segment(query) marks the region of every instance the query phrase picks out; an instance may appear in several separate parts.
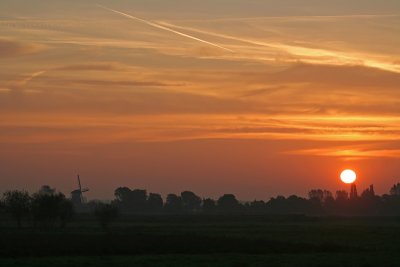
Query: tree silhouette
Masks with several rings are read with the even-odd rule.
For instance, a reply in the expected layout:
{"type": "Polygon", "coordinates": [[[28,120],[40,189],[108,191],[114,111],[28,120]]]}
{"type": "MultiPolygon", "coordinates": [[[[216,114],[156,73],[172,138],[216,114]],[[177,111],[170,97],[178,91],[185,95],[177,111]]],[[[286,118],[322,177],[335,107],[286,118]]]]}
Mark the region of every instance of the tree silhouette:
{"type": "Polygon", "coordinates": [[[59,203],[59,213],[60,225],[63,229],[66,225],[68,221],[69,222],[73,216],[74,214],[73,204],[71,200],[65,199],[59,203]]]}
{"type": "Polygon", "coordinates": [[[165,207],[166,211],[174,213],[181,212],[183,207],[182,205],[182,201],[181,197],[176,195],[177,194],[168,194],[168,195],[166,199],[165,207]]]}
{"type": "Polygon", "coordinates": [[[266,203],[264,201],[260,200],[255,200],[249,203],[246,203],[247,208],[253,213],[261,213],[265,212],[266,208],[266,203]]]}
{"type": "Polygon", "coordinates": [[[390,195],[393,196],[400,196],[400,183],[396,183],[398,184],[393,185],[391,189],[390,190],[390,195]]]}
{"type": "Polygon", "coordinates": [[[380,208],[381,204],[381,199],[375,195],[375,194],[373,186],[372,184],[371,186],[363,191],[358,202],[359,209],[362,214],[372,215],[376,215],[380,212],[381,212],[380,208]]]}
{"type": "Polygon", "coordinates": [[[282,214],[287,213],[288,207],[288,202],[287,202],[285,197],[283,196],[277,196],[276,198],[272,197],[266,204],[267,211],[270,213],[277,214],[282,214]]]}
{"type": "Polygon", "coordinates": [[[115,205],[98,202],[95,206],[94,210],[94,214],[101,226],[104,230],[108,230],[109,228],[110,223],[117,219],[119,215],[119,213],[118,209],[115,205]]]}
{"type": "Polygon", "coordinates": [[[37,193],[33,194],[32,198],[31,207],[32,213],[35,223],[39,222],[40,223],[47,227],[52,227],[58,220],[61,226],[65,226],[66,222],[71,218],[73,213],[71,201],[66,199],[65,195],[61,193],[56,193],[56,189],[52,189],[48,186],[43,186],[37,193]]]}
{"type": "MultiPolygon", "coordinates": [[[[319,189],[310,190],[307,199],[293,195],[286,197],[282,196],[272,197],[269,201],[255,200],[241,205],[233,194],[225,194],[216,201],[212,199],[202,199],[191,191],[183,191],[180,195],[168,194],[165,204],[160,194],[152,193],[148,195],[146,190],[138,189],[131,190],[127,187],[118,187],[114,193],[116,198],[109,207],[93,201],[85,204],[85,210],[93,212],[102,224],[108,225],[113,218],[111,210],[115,209],[128,213],[145,213],[149,212],[160,213],[164,211],[172,213],[224,213],[235,212],[263,214],[284,214],[327,215],[400,215],[400,182],[391,187],[389,193],[382,196],[375,195],[374,189],[372,185],[361,193],[360,197],[349,198],[349,193],[343,190],[337,191],[335,200],[330,191],[319,189]]],[[[57,223],[64,227],[73,214],[73,207],[71,202],[61,193],[46,184],[30,197],[26,191],[9,191],[4,194],[0,206],[0,211],[4,210],[16,219],[19,228],[21,223],[23,217],[31,214],[34,222],[46,226],[53,226],[57,223]]]]}
{"type": "MultiPolygon", "coordinates": [[[[358,193],[356,185],[354,184],[355,183],[351,184],[350,196],[350,200],[356,200],[358,197],[358,193]]],[[[351,202],[354,203],[354,202],[355,201],[351,202]]]]}
{"type": "Polygon", "coordinates": [[[331,214],[335,212],[336,203],[334,198],[332,194],[328,191],[331,194],[326,194],[326,196],[324,200],[323,206],[326,214],[331,214]]]}
{"type": "Polygon", "coordinates": [[[336,190],[335,204],[334,213],[339,214],[347,214],[350,212],[349,201],[349,194],[347,191],[343,190],[338,190],[337,192],[336,190]]]}
{"type": "Polygon", "coordinates": [[[53,195],[57,192],[56,191],[53,187],[52,189],[49,185],[43,185],[39,190],[37,193],[41,195],[53,195]]]}
{"type": "Polygon", "coordinates": [[[132,199],[132,203],[133,211],[140,212],[141,212],[145,211],[147,202],[147,190],[135,189],[131,191],[132,199]]]}
{"type": "Polygon", "coordinates": [[[0,214],[4,213],[5,211],[5,207],[4,203],[2,199],[0,199],[0,214]]]}
{"type": "Polygon", "coordinates": [[[130,189],[127,187],[120,187],[116,189],[115,188],[114,194],[118,201],[123,202],[129,202],[130,198],[131,189],[130,189]]]}
{"type": "Polygon", "coordinates": [[[132,209],[131,206],[132,200],[131,189],[127,187],[118,187],[114,192],[114,194],[116,198],[118,204],[121,209],[122,210],[128,212],[132,209]]]}
{"type": "Polygon", "coordinates": [[[327,190],[318,189],[314,189],[314,190],[309,191],[308,195],[309,197],[309,202],[310,212],[315,213],[322,213],[326,211],[325,207],[330,206],[330,208],[332,208],[334,200],[331,192],[327,190]]]}
{"type": "Polygon", "coordinates": [[[127,212],[143,212],[146,210],[147,198],[147,194],[146,190],[136,189],[132,190],[127,187],[120,187],[115,190],[114,195],[116,196],[118,204],[121,208],[123,210],[127,212]]]}
{"type": "Polygon", "coordinates": [[[335,200],[338,201],[347,201],[349,199],[349,195],[347,191],[343,190],[340,190],[336,191],[336,196],[335,200]]]}
{"type": "Polygon", "coordinates": [[[201,198],[192,192],[190,191],[185,191],[181,193],[181,195],[182,203],[184,211],[189,212],[195,212],[200,210],[201,204],[201,198]]]}
{"type": "Polygon", "coordinates": [[[150,193],[147,202],[147,204],[149,211],[154,212],[158,212],[162,211],[163,205],[163,200],[160,194],[150,193]]]}
{"type": "Polygon", "coordinates": [[[309,200],[311,200],[316,202],[320,204],[322,204],[324,197],[324,191],[320,189],[312,189],[314,190],[310,190],[308,194],[309,200]]]}
{"type": "Polygon", "coordinates": [[[210,212],[215,212],[216,208],[216,205],[215,200],[208,198],[207,199],[203,199],[203,203],[202,208],[203,212],[209,213],[210,212]]]}
{"type": "Polygon", "coordinates": [[[240,205],[238,201],[234,195],[232,194],[225,194],[219,198],[217,202],[218,208],[220,211],[227,212],[232,212],[239,211],[240,209],[240,205]]]}
{"type": "Polygon", "coordinates": [[[308,204],[306,199],[304,198],[299,197],[295,195],[292,195],[287,198],[286,199],[287,204],[286,207],[286,211],[291,214],[304,214],[307,212],[308,204]]]}
{"type": "Polygon", "coordinates": [[[15,218],[17,222],[18,228],[20,228],[23,217],[27,216],[29,213],[31,201],[31,199],[29,195],[26,191],[21,191],[15,190],[13,191],[8,191],[4,193],[3,197],[3,201],[6,211],[10,214],[15,218]]]}

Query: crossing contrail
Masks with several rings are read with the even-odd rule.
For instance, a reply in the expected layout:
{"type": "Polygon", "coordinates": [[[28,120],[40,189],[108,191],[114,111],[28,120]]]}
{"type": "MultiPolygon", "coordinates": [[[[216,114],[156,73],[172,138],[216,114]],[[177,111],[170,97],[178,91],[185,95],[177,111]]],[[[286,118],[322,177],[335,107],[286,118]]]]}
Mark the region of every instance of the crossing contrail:
{"type": "Polygon", "coordinates": [[[183,33],[167,27],[161,25],[156,23],[139,18],[107,7],[100,5],[96,5],[101,8],[115,13],[126,17],[140,22],[151,26],[156,28],[171,32],[184,37],[189,38],[218,48],[231,52],[235,52],[232,50],[224,47],[214,43],[198,38],[194,36],[183,33]]]}

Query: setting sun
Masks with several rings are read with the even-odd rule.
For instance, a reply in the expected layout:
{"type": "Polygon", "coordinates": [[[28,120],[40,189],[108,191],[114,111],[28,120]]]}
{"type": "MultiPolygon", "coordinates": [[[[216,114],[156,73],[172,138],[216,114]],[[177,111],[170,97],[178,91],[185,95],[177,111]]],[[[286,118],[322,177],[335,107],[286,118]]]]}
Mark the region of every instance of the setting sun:
{"type": "Polygon", "coordinates": [[[340,177],[342,181],[343,182],[349,184],[354,183],[357,177],[356,173],[352,170],[347,169],[347,170],[342,171],[341,175],[340,173],[340,177]]]}

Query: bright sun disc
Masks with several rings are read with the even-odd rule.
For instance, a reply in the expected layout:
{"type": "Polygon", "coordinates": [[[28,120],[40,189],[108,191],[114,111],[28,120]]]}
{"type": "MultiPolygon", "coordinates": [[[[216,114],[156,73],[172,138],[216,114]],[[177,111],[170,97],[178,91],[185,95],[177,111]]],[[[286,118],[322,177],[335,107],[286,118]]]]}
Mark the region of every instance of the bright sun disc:
{"type": "Polygon", "coordinates": [[[343,182],[349,184],[353,183],[356,179],[357,178],[356,173],[352,170],[347,169],[349,170],[345,170],[341,173],[340,177],[342,181],[343,182]]]}

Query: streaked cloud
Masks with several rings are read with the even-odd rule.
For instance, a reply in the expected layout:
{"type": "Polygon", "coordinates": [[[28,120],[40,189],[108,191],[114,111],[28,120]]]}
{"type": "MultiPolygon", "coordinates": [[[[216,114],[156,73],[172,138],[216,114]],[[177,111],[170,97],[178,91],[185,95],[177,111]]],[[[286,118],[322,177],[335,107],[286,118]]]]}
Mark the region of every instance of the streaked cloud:
{"type": "Polygon", "coordinates": [[[329,50],[321,48],[302,46],[289,44],[279,43],[275,41],[261,41],[254,39],[239,37],[202,30],[190,27],[184,27],[165,22],[162,22],[163,25],[176,28],[218,37],[225,39],[232,40],[253,45],[260,46],[276,50],[281,53],[285,53],[289,54],[283,58],[281,54],[279,60],[283,61],[292,62],[301,61],[306,63],[340,65],[357,65],[376,68],[396,72],[400,72],[400,68],[389,59],[386,61],[381,61],[374,57],[367,54],[355,53],[356,52],[350,53],[345,51],[333,50],[329,50]]]}
{"type": "Polygon", "coordinates": [[[17,41],[9,39],[0,39],[0,58],[12,57],[26,55],[37,53],[41,51],[45,50],[46,46],[40,44],[34,43],[29,43],[17,41]]]}
{"type": "Polygon", "coordinates": [[[129,69],[129,66],[122,64],[117,63],[119,62],[100,62],[96,63],[86,63],[69,65],[60,67],[55,69],[55,70],[60,71],[118,71],[125,70],[129,69]]]}
{"type": "Polygon", "coordinates": [[[350,142],[369,141],[400,141],[400,120],[397,116],[392,118],[382,117],[329,117],[309,116],[305,117],[295,116],[264,116],[255,114],[251,116],[213,115],[214,116],[188,114],[184,115],[162,115],[108,116],[103,113],[101,117],[95,114],[91,116],[81,116],[79,121],[76,121],[75,115],[66,113],[57,115],[44,116],[40,112],[35,115],[13,115],[2,116],[2,127],[12,134],[0,136],[0,142],[34,142],[57,139],[75,142],[89,143],[130,142],[164,142],[184,140],[211,139],[295,140],[326,141],[343,141],[350,142]],[[73,131],[75,135],[63,135],[63,129],[67,132],[73,131]],[[98,138],[91,138],[90,134],[98,135],[98,138]],[[15,134],[18,130],[21,134],[15,134]]]}
{"type": "Polygon", "coordinates": [[[126,17],[146,24],[156,28],[174,33],[181,36],[189,38],[193,40],[207,44],[227,51],[232,52],[234,51],[222,46],[215,43],[210,42],[200,38],[180,32],[172,29],[153,22],[152,22],[139,18],[133,16],[113,9],[108,8],[104,6],[98,5],[99,7],[104,9],[115,13],[126,17]]]}
{"type": "Polygon", "coordinates": [[[371,159],[394,158],[400,158],[400,149],[386,149],[377,147],[373,148],[360,148],[350,149],[347,147],[352,147],[351,145],[344,147],[336,147],[321,149],[308,149],[302,150],[285,152],[288,154],[302,156],[318,156],[339,158],[350,161],[359,160],[371,159]]]}

